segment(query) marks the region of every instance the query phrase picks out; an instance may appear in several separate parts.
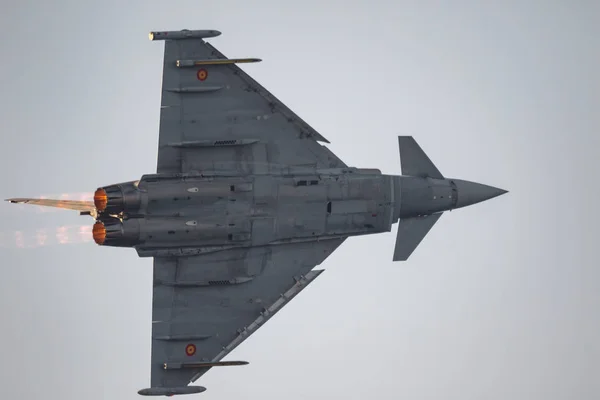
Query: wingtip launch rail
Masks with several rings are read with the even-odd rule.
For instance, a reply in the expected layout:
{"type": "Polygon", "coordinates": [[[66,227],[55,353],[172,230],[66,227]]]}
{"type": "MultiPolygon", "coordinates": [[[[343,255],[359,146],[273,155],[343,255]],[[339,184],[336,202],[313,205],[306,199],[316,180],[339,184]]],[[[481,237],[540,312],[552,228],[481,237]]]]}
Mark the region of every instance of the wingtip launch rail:
{"type": "Polygon", "coordinates": [[[197,39],[202,39],[220,36],[221,32],[217,30],[189,30],[185,29],[178,31],[153,31],[149,33],[149,38],[151,41],[162,40],[174,40],[197,39]]]}

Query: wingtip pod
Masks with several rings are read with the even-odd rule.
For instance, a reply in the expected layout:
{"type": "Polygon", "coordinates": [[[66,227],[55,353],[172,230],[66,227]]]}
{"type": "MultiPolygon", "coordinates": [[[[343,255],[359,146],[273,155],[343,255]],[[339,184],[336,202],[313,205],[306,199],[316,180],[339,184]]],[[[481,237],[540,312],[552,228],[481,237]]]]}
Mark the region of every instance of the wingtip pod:
{"type": "Polygon", "coordinates": [[[142,389],[138,391],[138,394],[144,396],[170,396],[177,395],[192,394],[204,392],[207,388],[200,386],[184,386],[180,387],[157,387],[142,389]]]}
{"type": "Polygon", "coordinates": [[[180,31],[153,31],[149,33],[149,38],[151,41],[158,40],[171,40],[194,39],[201,39],[215,37],[221,35],[221,32],[217,30],[189,30],[185,29],[180,31]]]}

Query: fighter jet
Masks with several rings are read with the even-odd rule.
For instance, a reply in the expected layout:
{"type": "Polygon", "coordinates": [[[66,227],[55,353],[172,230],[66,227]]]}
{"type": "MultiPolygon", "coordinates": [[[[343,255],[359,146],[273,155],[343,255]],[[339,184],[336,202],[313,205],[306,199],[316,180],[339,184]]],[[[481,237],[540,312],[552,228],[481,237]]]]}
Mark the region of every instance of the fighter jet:
{"type": "Polygon", "coordinates": [[[100,246],[133,247],[140,257],[153,257],[153,276],[151,386],[138,392],[142,395],[176,395],[203,392],[203,386],[188,386],[213,367],[248,364],[243,361],[221,361],[322,273],[315,269],[349,237],[389,232],[397,222],[398,226],[393,261],[406,261],[444,211],[466,207],[507,193],[501,189],[463,180],[445,178],[411,136],[398,136],[402,175],[384,175],[379,169],[350,167],[322,144],[330,142],[236,65],[261,61],[255,58],[227,58],[204,39],[221,35],[215,29],[150,32],[150,40],[165,42],[157,170],[134,181],[100,187],[95,191],[93,202],[18,198],[7,201],[72,209],[94,218],[93,239],[100,246]]]}

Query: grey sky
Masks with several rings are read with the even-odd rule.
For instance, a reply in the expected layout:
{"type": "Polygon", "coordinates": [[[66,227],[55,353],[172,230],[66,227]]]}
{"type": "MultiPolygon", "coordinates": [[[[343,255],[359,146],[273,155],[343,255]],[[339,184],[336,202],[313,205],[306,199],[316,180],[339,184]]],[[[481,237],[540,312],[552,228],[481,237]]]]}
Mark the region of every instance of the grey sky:
{"type": "MultiPolygon", "coordinates": [[[[136,179],[155,170],[163,44],[148,42],[148,30],[217,29],[224,33],[210,42],[230,57],[260,57],[265,61],[243,68],[333,143],[329,147],[351,166],[380,168],[386,173],[400,173],[396,135],[413,134],[443,174],[509,189],[510,194],[470,208],[445,214],[407,263],[391,263],[395,233],[350,239],[322,265],[328,271],[227,359],[250,360],[248,367],[213,369],[201,379],[205,399],[366,399],[544,399],[596,399],[600,397],[600,277],[596,247],[600,222],[597,212],[599,156],[600,56],[600,6],[594,1],[528,2],[319,1],[286,2],[274,1],[3,1],[0,21],[2,28],[0,79],[0,167],[4,172],[0,198],[90,192],[101,185],[136,179]]],[[[36,245],[35,231],[42,230],[54,244],[57,226],[92,225],[92,220],[67,211],[41,213],[34,207],[2,205],[0,304],[1,387],[7,398],[48,399],[137,399],[136,391],[149,385],[151,289],[151,259],[139,259],[134,250],[99,247],[92,243],[55,244],[26,249],[17,247],[15,232],[22,231],[24,245],[36,245]]]]}

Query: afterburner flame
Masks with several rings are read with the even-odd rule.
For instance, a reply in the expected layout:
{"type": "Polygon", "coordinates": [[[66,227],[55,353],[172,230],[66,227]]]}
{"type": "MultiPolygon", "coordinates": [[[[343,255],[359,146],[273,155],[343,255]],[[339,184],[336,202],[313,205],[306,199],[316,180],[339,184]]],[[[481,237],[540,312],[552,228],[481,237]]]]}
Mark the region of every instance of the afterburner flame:
{"type": "Polygon", "coordinates": [[[103,223],[101,222],[96,222],[93,227],[92,232],[93,238],[95,242],[99,245],[103,244],[106,238],[106,230],[103,223]]]}
{"type": "Polygon", "coordinates": [[[105,210],[108,202],[108,198],[105,190],[101,188],[100,188],[95,191],[94,196],[94,204],[96,208],[99,212],[101,212],[105,210]]]}

